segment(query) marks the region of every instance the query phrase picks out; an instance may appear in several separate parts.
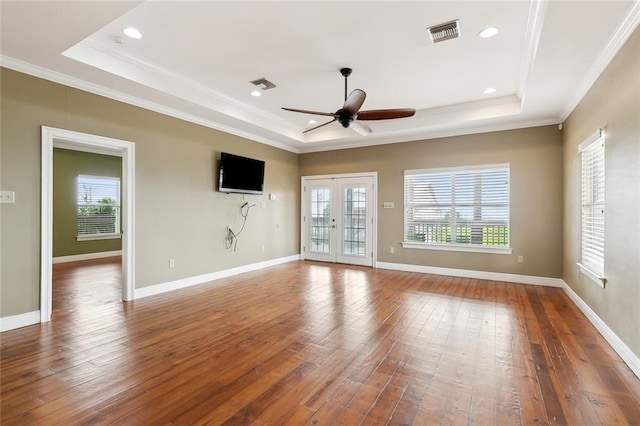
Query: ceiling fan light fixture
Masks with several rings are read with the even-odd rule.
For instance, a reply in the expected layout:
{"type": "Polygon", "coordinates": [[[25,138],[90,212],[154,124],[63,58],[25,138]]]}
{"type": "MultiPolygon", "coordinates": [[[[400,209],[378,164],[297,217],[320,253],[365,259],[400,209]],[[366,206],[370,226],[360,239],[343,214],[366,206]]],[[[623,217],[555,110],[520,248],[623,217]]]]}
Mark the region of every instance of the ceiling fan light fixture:
{"type": "Polygon", "coordinates": [[[436,43],[460,37],[460,29],[459,20],[457,19],[448,22],[427,28],[432,43],[436,43]]]}

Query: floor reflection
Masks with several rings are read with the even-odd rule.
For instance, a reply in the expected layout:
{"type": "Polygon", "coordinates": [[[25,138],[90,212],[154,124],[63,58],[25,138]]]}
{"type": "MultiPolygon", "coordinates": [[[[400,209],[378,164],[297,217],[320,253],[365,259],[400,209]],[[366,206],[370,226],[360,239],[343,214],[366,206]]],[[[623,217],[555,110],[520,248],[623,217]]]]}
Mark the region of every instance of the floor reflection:
{"type": "MultiPolygon", "coordinates": [[[[49,367],[54,371],[64,369],[65,364],[71,366],[81,364],[85,360],[90,360],[95,371],[95,367],[106,367],[115,371],[127,371],[131,360],[126,356],[112,357],[99,342],[121,342],[122,354],[126,354],[126,348],[130,341],[122,299],[121,257],[112,257],[103,259],[57,264],[53,265],[52,282],[52,328],[64,322],[73,324],[74,333],[59,334],[55,343],[59,345],[59,352],[63,355],[58,364],[54,363],[49,367]]],[[[68,380],[87,380],[90,376],[92,369],[75,368],[68,370],[74,374],[68,380]]]]}
{"type": "Polygon", "coordinates": [[[346,265],[330,265],[312,264],[307,268],[305,305],[304,309],[306,324],[312,343],[325,346],[330,342],[332,349],[351,350],[368,338],[368,334],[361,331],[376,320],[370,304],[371,294],[369,278],[367,273],[358,267],[353,267],[346,265]]]}
{"type": "MultiPolygon", "coordinates": [[[[361,354],[383,346],[388,342],[387,355],[383,357],[391,370],[400,369],[409,376],[427,375],[438,385],[439,381],[450,380],[452,375],[463,377],[478,375],[478,381],[494,379],[499,370],[502,377],[509,377],[513,365],[512,350],[518,329],[518,318],[508,306],[485,292],[495,292],[497,284],[484,282],[474,286],[464,286],[453,292],[458,280],[450,277],[423,276],[424,285],[415,287],[415,275],[411,276],[412,286],[406,288],[401,274],[382,271],[372,271],[346,265],[326,265],[310,263],[306,269],[304,312],[307,332],[312,344],[347,354],[357,351],[361,354]],[[384,291],[375,280],[378,274],[387,287],[390,281],[383,279],[390,274],[399,278],[392,282],[394,292],[387,297],[379,297],[384,291]]],[[[440,388],[446,388],[444,382],[439,384],[440,388]]]]}

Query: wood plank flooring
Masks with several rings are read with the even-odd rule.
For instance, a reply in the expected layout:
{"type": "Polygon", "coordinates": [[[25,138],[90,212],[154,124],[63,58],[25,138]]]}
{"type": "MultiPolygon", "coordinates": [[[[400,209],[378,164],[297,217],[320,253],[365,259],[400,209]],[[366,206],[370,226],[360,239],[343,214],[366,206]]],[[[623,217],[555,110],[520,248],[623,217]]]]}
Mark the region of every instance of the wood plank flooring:
{"type": "Polygon", "coordinates": [[[609,425],[640,424],[640,382],[560,289],[309,262],[294,262],[132,302],[120,303],[119,258],[54,265],[54,313],[52,322],[1,333],[1,420],[2,425],[153,424],[422,425],[511,425],[548,424],[609,425]]]}

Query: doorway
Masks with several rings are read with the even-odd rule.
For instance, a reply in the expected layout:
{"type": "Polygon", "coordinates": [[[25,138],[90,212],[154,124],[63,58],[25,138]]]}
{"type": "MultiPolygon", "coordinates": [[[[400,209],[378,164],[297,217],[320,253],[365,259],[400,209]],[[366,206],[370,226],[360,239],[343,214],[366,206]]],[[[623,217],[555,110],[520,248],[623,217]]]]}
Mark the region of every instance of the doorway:
{"type": "Polygon", "coordinates": [[[376,219],[377,173],[365,173],[323,176],[302,177],[302,214],[301,251],[303,259],[368,266],[374,266],[375,260],[376,219]]]}
{"type": "Polygon", "coordinates": [[[53,210],[53,147],[111,155],[122,156],[121,206],[122,234],[122,301],[134,300],[134,241],[135,229],[134,216],[135,160],[135,145],[131,142],[61,129],[42,126],[41,197],[41,247],[40,312],[41,322],[51,321],[52,307],[53,210]]]}

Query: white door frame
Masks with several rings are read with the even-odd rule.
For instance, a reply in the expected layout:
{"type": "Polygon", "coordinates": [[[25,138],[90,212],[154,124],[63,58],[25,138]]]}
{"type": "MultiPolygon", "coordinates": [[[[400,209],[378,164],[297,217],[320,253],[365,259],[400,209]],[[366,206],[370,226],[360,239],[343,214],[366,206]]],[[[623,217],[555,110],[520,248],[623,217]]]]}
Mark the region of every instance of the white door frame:
{"type": "Polygon", "coordinates": [[[375,268],[377,261],[377,240],[378,218],[378,207],[377,203],[378,193],[378,176],[377,172],[364,172],[360,173],[337,174],[327,175],[319,175],[305,176],[301,177],[301,214],[300,221],[301,227],[300,238],[300,251],[302,260],[306,259],[305,244],[307,236],[307,228],[305,225],[304,217],[306,209],[305,196],[305,188],[307,180],[326,179],[351,178],[364,177],[371,177],[373,181],[372,200],[373,211],[372,236],[372,267],[375,268]]]}
{"type": "Polygon", "coordinates": [[[53,147],[122,157],[121,209],[122,221],[122,300],[129,301],[135,298],[134,288],[135,278],[135,206],[134,202],[135,178],[135,144],[131,142],[57,128],[42,126],[41,143],[42,148],[41,167],[41,247],[40,312],[41,322],[47,322],[51,320],[52,310],[52,269],[53,247],[53,147]]]}

